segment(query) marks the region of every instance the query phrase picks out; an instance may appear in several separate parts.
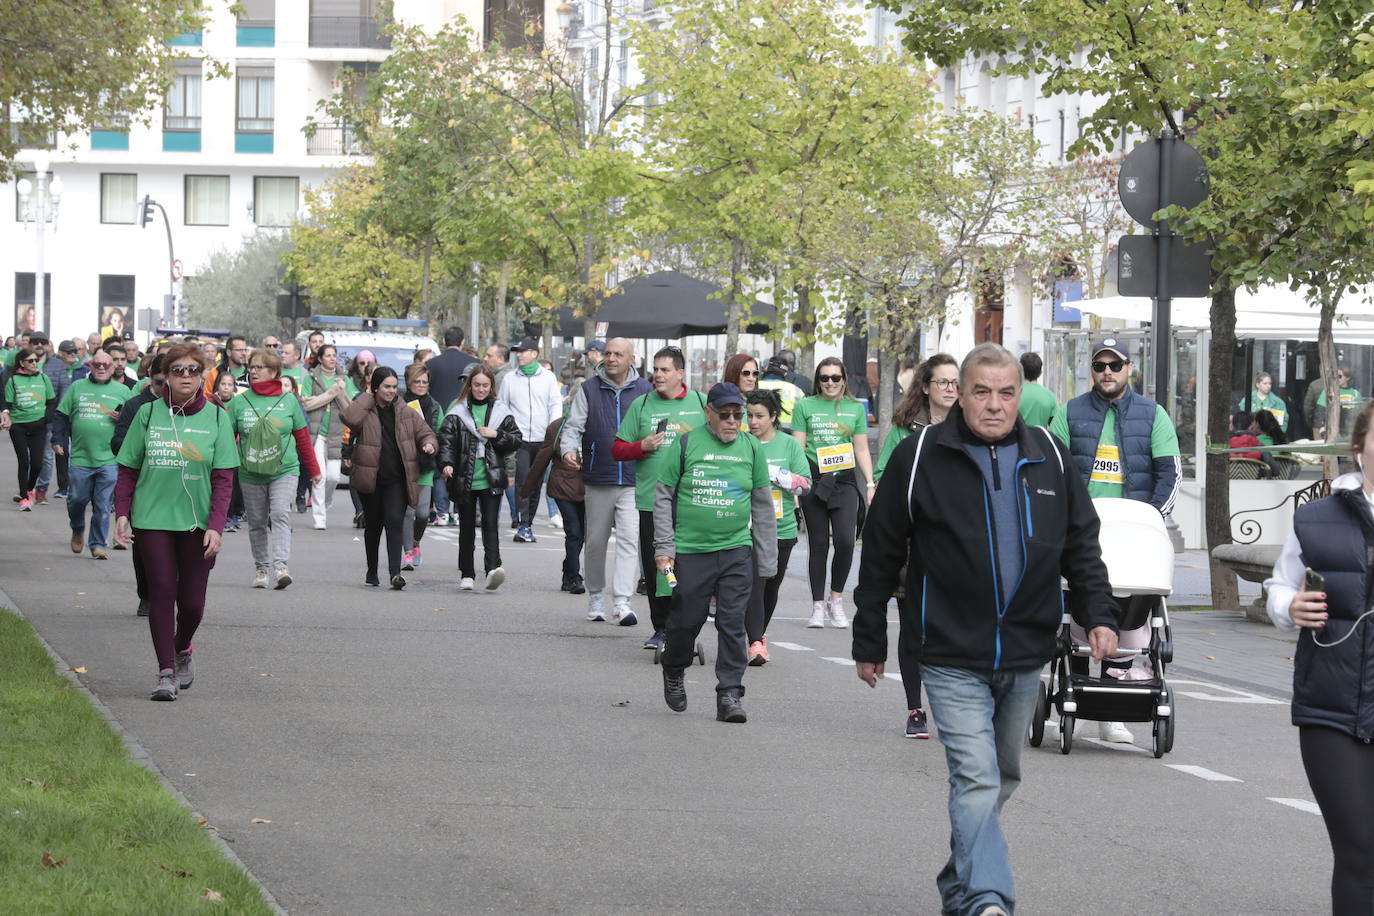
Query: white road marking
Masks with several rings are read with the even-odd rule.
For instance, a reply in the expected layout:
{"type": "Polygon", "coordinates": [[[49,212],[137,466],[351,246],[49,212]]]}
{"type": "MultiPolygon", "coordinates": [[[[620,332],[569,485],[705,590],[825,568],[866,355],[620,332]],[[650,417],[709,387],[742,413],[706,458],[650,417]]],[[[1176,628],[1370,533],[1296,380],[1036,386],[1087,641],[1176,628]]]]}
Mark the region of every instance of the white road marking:
{"type": "Polygon", "coordinates": [[[1217,702],[1262,705],[1287,705],[1286,701],[1263,696],[1204,681],[1174,679],[1170,678],[1169,683],[1176,688],[1180,685],[1190,685],[1204,687],[1211,691],[1220,691],[1230,695],[1220,696],[1207,692],[1176,690],[1181,695],[1196,699],[1217,702]]]}
{"type": "Polygon", "coordinates": [[[1305,799],[1273,797],[1268,797],[1266,800],[1290,807],[1304,812],[1320,816],[1322,812],[1316,803],[1305,799]]]}
{"type": "Polygon", "coordinates": [[[822,656],[821,659],[837,664],[849,666],[853,666],[854,664],[853,660],[845,658],[833,657],[828,657],[822,656]]]}
{"type": "Polygon", "coordinates": [[[1164,764],[1169,768],[1212,782],[1244,782],[1241,780],[1203,767],[1191,765],[1164,764]]]}
{"type": "Polygon", "coordinates": [[[814,650],[810,648],[796,643],[770,640],[767,645],[771,648],[775,647],[795,651],[805,651],[809,652],[814,650]]]}
{"type": "Polygon", "coordinates": [[[1120,743],[1107,741],[1097,738],[1084,735],[1079,735],[1074,738],[1075,742],[1084,741],[1113,751],[1134,752],[1144,754],[1151,754],[1151,751],[1133,744],[1120,743]]]}

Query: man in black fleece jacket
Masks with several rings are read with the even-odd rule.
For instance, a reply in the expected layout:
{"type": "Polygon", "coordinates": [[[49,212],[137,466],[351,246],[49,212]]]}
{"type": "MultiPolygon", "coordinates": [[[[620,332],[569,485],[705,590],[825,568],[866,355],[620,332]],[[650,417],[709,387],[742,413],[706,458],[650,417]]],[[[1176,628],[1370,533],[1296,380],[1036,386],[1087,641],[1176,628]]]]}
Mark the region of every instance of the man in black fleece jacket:
{"type": "Polygon", "coordinates": [[[1007,350],[991,343],[975,347],[960,366],[960,401],[944,422],[907,438],[894,451],[869,509],[853,620],[853,654],[859,678],[872,686],[882,677],[887,653],[887,605],[897,588],[900,568],[907,565],[906,600],[899,608],[922,665],[922,677],[950,772],[951,857],[937,878],[944,912],[976,916],[1008,916],[1015,906],[1010,856],[1000,825],[1000,809],[1020,782],[1020,753],[1036,701],[1040,669],[1052,658],[1062,615],[1060,575],[1068,579],[1073,615],[1085,628],[1096,660],[1116,649],[1117,617],[1098,541],[1099,522],[1085,488],[1061,444],[1041,428],[1027,427],[1017,415],[1022,381],[1020,362],[1007,350]]]}

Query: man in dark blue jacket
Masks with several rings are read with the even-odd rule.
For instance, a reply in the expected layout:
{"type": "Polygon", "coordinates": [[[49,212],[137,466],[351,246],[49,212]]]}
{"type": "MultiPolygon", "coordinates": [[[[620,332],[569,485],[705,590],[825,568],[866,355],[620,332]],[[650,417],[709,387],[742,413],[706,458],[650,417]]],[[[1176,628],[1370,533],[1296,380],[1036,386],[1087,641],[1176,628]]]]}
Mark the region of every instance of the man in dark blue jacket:
{"type": "Polygon", "coordinates": [[[635,504],[636,462],[614,460],[611,454],[615,433],[632,402],[653,388],[634,368],[634,345],[623,337],[607,340],[601,362],[574,394],[563,430],[559,448],[565,465],[582,471],[585,488],[586,525],[585,542],[585,583],[589,597],[588,620],[604,621],[605,555],[612,527],[616,535],[615,579],[612,585],[613,615],[619,623],[637,622],[630,605],[640,568],[638,554],[638,515],[635,504]]]}
{"type": "Polygon", "coordinates": [[[913,646],[950,772],[951,857],[937,878],[945,913],[1006,916],[1015,908],[1010,856],[1000,824],[1000,810],[1020,782],[1020,754],[1035,706],[1041,669],[1052,658],[1062,617],[1060,576],[1069,580],[1072,614],[1086,629],[1095,659],[1116,649],[1116,615],[1098,542],[1100,522],[1064,448],[1042,428],[1027,427],[1017,414],[1023,375],[1018,360],[1002,346],[988,343],[971,350],[960,370],[960,401],[945,421],[907,438],[893,452],[868,512],[853,621],[853,654],[859,678],[872,686],[883,676],[887,650],[887,605],[899,585],[899,570],[906,566],[903,632],[920,646],[913,646]]]}

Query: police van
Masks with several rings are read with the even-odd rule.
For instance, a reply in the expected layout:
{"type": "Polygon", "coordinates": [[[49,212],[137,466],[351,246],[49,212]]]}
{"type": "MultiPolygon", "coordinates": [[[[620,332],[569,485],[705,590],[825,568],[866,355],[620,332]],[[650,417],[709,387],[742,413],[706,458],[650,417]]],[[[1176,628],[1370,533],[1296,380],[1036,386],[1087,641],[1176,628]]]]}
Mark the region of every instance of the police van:
{"type": "Polygon", "coordinates": [[[310,319],[305,330],[298,334],[296,340],[299,352],[307,354],[306,346],[309,336],[317,331],[323,334],[326,342],[335,345],[341,365],[346,366],[361,351],[368,350],[373,353],[378,364],[389,366],[403,377],[405,367],[413,361],[415,353],[421,349],[429,349],[434,356],[442,352],[440,345],[429,335],[429,325],[425,320],[317,315],[310,319]]]}

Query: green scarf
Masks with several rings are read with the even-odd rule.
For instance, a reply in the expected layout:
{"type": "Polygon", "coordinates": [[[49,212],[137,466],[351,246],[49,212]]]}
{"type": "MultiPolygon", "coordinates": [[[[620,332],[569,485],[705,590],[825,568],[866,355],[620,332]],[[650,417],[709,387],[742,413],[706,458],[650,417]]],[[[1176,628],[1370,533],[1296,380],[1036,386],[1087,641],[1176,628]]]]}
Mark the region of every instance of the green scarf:
{"type": "Polygon", "coordinates": [[[519,371],[524,375],[528,377],[532,377],[538,372],[541,367],[537,361],[534,361],[527,365],[519,367],[519,371]]]}

